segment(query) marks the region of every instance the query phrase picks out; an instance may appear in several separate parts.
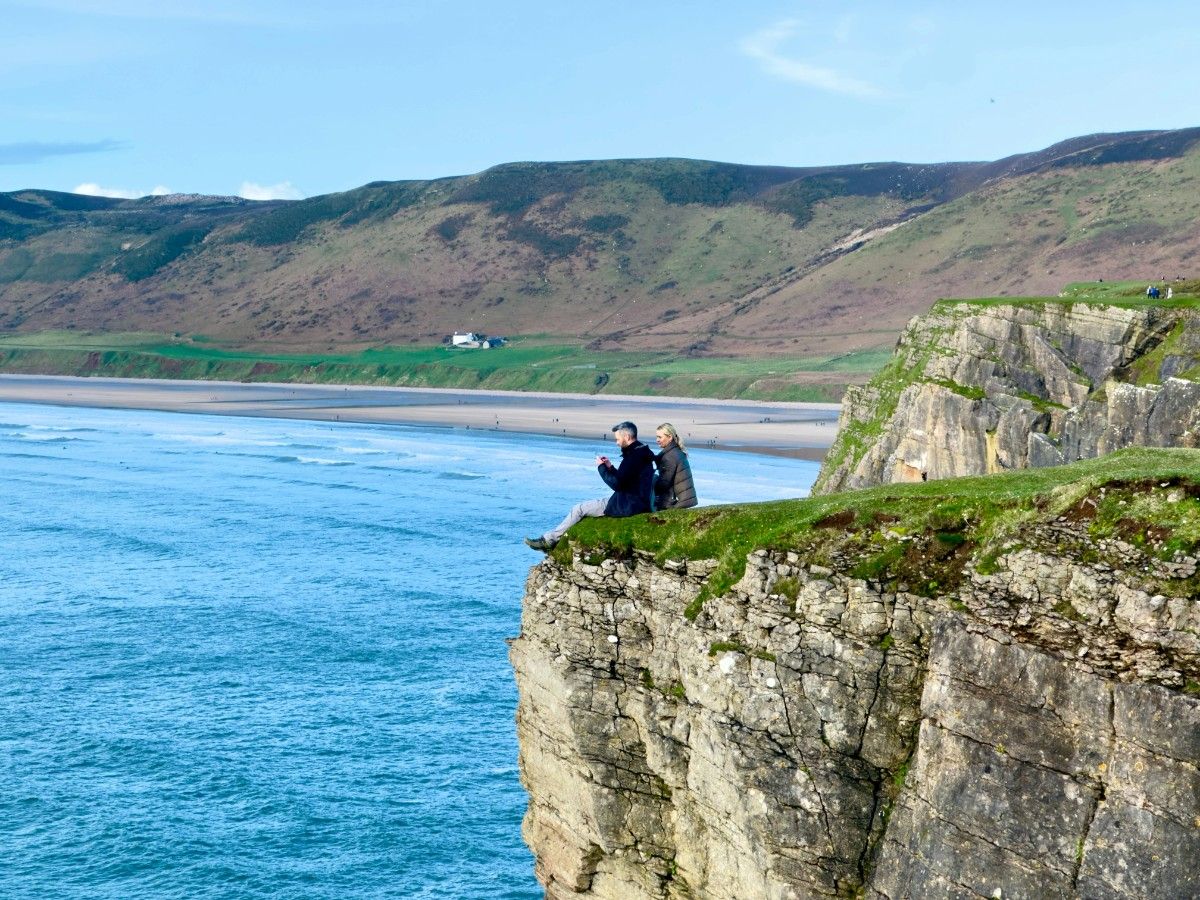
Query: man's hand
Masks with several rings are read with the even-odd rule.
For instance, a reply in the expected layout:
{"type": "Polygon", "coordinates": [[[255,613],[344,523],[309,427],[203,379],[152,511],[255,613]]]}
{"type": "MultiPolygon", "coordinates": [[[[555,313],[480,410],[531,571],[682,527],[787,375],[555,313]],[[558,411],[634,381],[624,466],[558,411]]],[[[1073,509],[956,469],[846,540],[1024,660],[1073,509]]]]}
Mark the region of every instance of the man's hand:
{"type": "Polygon", "coordinates": [[[596,456],[596,464],[605,466],[611,468],[612,464],[608,457],[603,455],[596,456]]]}

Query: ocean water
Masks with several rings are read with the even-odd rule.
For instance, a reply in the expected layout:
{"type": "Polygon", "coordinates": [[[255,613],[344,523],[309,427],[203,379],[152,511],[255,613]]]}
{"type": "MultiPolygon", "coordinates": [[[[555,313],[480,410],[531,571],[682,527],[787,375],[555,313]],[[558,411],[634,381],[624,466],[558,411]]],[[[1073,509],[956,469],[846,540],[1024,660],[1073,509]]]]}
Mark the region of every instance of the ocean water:
{"type": "MultiPolygon", "coordinates": [[[[519,541],[556,522],[573,502],[606,493],[590,464],[601,443],[444,430],[0,404],[0,895],[7,897],[336,897],[539,898],[519,826],[526,802],[517,774],[513,717],[516,695],[504,639],[519,632],[520,604],[527,569],[541,557],[519,541]]],[[[727,502],[803,495],[817,474],[812,463],[696,449],[692,456],[702,501],[727,502]]]]}

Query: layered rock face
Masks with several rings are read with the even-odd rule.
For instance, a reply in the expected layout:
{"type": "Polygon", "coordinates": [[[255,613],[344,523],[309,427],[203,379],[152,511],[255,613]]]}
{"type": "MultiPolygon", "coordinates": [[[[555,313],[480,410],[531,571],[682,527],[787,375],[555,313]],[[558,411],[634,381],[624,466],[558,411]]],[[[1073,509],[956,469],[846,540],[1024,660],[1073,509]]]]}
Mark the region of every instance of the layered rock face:
{"type": "Polygon", "coordinates": [[[689,619],[684,611],[700,592],[714,564],[682,561],[659,566],[649,557],[542,562],[529,576],[521,633],[510,648],[520,693],[518,713],[521,775],[531,799],[523,830],[549,898],[1058,897],[1200,897],[1200,630],[1194,557],[1161,562],[1118,540],[1094,541],[1083,524],[1058,521],[1030,528],[1020,547],[986,564],[966,561],[960,583],[936,598],[852,576],[850,561],[815,565],[804,552],[755,551],[740,581],[689,619]]]}
{"type": "Polygon", "coordinates": [[[1050,299],[1036,302],[945,302],[910,322],[888,367],[867,386],[849,389],[844,400],[837,442],[827,457],[813,492],[823,493],[887,483],[936,479],[1050,465],[1096,457],[1127,446],[1200,447],[1200,383],[1193,379],[1200,371],[1200,321],[1195,310],[1074,303],[1050,299]]]}

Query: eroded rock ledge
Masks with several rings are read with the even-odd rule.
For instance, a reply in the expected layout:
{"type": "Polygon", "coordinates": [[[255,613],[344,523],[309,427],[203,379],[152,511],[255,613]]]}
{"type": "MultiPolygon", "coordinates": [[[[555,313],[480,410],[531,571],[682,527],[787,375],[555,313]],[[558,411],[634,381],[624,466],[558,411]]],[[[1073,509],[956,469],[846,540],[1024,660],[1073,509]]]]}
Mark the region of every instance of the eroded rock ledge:
{"type": "Polygon", "coordinates": [[[1200,447],[1200,302],[1175,307],[1111,305],[1047,298],[1010,301],[943,301],[909,323],[891,361],[867,386],[849,388],[844,398],[837,441],[825,459],[814,493],[826,493],[887,483],[920,481],[1050,466],[1099,457],[1125,447],[1200,447]]]}
{"type": "Polygon", "coordinates": [[[959,585],[935,598],[849,574],[850,565],[818,565],[801,552],[754,551],[739,582],[689,620],[684,611],[699,594],[715,563],[680,560],[659,565],[646,553],[602,559],[577,554],[568,565],[548,558],[529,575],[522,628],[510,651],[520,691],[518,718],[521,775],[531,799],[523,830],[549,898],[1054,897],[1187,897],[1200,891],[1200,612],[1195,601],[1196,559],[1182,554],[1165,563],[1120,540],[1095,541],[1084,523],[1061,519],[1031,527],[1020,548],[984,565],[968,560],[959,585]]]}

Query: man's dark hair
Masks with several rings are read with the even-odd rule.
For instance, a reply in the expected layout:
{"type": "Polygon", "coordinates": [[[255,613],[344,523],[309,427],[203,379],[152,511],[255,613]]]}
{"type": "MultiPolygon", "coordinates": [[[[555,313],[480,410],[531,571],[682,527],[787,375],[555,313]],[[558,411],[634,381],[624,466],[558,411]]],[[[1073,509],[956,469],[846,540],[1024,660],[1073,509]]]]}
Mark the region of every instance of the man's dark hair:
{"type": "Polygon", "coordinates": [[[637,427],[632,421],[622,421],[612,427],[611,431],[615,433],[621,431],[628,433],[632,438],[637,439],[637,427]]]}

